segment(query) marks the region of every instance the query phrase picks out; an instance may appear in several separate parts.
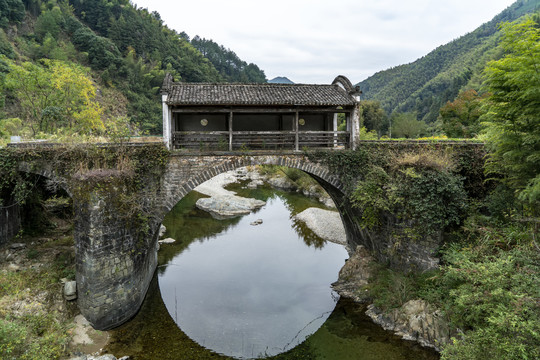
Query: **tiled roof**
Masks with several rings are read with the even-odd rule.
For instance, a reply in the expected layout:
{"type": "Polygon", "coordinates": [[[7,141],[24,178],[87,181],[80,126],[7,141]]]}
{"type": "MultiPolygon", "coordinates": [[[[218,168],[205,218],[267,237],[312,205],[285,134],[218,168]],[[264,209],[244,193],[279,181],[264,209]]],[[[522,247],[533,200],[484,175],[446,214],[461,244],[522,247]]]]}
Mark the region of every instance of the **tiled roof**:
{"type": "Polygon", "coordinates": [[[166,90],[168,94],[167,104],[172,105],[267,105],[277,105],[326,106],[348,106],[356,104],[354,97],[337,84],[327,85],[283,84],[219,84],[197,83],[170,83],[166,90]]]}

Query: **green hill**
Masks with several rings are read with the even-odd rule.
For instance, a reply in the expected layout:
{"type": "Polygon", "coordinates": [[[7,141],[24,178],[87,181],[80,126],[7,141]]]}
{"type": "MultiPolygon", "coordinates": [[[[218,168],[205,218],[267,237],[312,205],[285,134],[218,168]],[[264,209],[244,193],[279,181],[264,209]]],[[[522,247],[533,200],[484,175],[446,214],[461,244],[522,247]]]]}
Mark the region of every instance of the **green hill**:
{"type": "MultiPolygon", "coordinates": [[[[103,117],[126,115],[143,130],[157,135],[161,130],[161,103],[159,90],[166,72],[172,73],[176,80],[191,82],[266,82],[265,74],[255,64],[248,64],[237,57],[235,53],[209,40],[204,40],[206,45],[214,47],[203,55],[201,41],[197,37],[190,42],[188,35],[170,29],[164,25],[158,13],[135,7],[129,0],[0,0],[0,57],[0,83],[3,90],[0,96],[0,118],[25,118],[19,100],[8,86],[3,86],[2,81],[10,71],[8,64],[32,63],[44,68],[43,59],[56,60],[72,65],[81,66],[89,71],[89,76],[100,94],[98,98],[104,109],[103,117]]],[[[60,118],[64,109],[55,109],[55,116],[60,118]]]]}
{"type": "Polygon", "coordinates": [[[540,0],[518,0],[488,23],[484,24],[475,30],[447,44],[437,48],[425,56],[411,63],[391,68],[377,73],[358,84],[363,92],[363,99],[379,101],[388,114],[395,112],[416,112],[419,118],[429,123],[435,121],[439,113],[439,109],[448,101],[453,101],[462,89],[471,88],[479,90],[481,82],[481,73],[488,61],[499,57],[495,50],[499,35],[498,24],[502,22],[513,21],[526,14],[534,12],[540,7],[540,0]]]}

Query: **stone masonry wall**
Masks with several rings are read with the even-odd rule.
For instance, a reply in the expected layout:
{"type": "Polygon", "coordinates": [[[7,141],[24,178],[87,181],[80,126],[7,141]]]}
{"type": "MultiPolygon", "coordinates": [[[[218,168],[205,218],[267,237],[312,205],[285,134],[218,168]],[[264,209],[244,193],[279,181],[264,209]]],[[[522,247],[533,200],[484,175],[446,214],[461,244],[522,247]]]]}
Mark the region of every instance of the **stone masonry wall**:
{"type": "Polygon", "coordinates": [[[74,201],[76,216],[74,234],[76,246],[76,275],[78,287],[78,304],[82,313],[96,329],[105,330],[119,325],[128,320],[136,314],[141,305],[157,265],[157,233],[155,224],[147,234],[141,234],[136,225],[119,214],[112,213],[110,199],[106,199],[93,192],[87,202],[74,201]]]}
{"type": "Polygon", "coordinates": [[[368,230],[362,227],[362,214],[360,210],[352,207],[344,194],[323,180],[314,176],[315,178],[333,199],[339,211],[346,231],[348,244],[353,253],[357,246],[361,245],[368,249],[374,258],[381,263],[388,263],[391,267],[405,271],[411,271],[432,269],[438,265],[439,261],[435,254],[439,248],[441,243],[441,237],[425,237],[414,241],[399,242],[394,235],[402,229],[404,224],[400,223],[395,217],[388,213],[382,221],[382,225],[376,228],[368,230]]]}

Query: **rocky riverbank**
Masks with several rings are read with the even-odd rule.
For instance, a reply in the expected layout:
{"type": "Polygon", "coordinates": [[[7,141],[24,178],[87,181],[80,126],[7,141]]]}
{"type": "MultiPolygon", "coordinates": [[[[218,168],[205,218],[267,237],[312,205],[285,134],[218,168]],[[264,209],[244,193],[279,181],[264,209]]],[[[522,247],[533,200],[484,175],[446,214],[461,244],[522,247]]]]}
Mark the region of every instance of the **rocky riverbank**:
{"type": "Polygon", "coordinates": [[[341,270],[339,276],[339,280],[332,285],[335,291],[342,296],[352,299],[356,302],[369,304],[366,313],[375,323],[401,337],[406,340],[416,341],[422,345],[440,351],[442,345],[449,343],[451,331],[441,312],[423,300],[414,299],[406,302],[400,307],[384,311],[378,308],[373,304],[374,300],[369,290],[372,284],[375,261],[364,247],[358,246],[341,270]]]}
{"type": "Polygon", "coordinates": [[[377,324],[387,330],[391,331],[406,340],[416,341],[422,345],[440,351],[442,345],[450,343],[450,329],[440,310],[436,309],[425,301],[417,299],[408,301],[399,308],[384,312],[379,309],[372,304],[369,305],[366,314],[377,324]]]}

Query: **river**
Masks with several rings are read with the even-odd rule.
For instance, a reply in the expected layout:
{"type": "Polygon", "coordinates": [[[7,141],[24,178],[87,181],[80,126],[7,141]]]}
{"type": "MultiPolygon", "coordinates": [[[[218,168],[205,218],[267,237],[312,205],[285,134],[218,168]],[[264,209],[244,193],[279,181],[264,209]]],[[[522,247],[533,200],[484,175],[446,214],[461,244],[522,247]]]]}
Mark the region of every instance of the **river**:
{"type": "Polygon", "coordinates": [[[364,315],[365,307],[340,298],[329,285],[337,279],[338,273],[348,256],[344,246],[323,241],[301,223],[292,219],[294,215],[310,207],[323,207],[320,203],[300,195],[262,187],[258,189],[242,189],[240,185],[231,185],[239,195],[252,197],[268,202],[263,208],[246,216],[223,220],[215,220],[205,212],[196,208],[194,202],[203,195],[196,192],[189,193],[167,216],[163,224],[167,227],[166,237],[177,239],[176,243],[163,245],[159,253],[159,267],[141,310],[133,320],[113,331],[108,350],[117,356],[130,355],[132,359],[179,359],[252,358],[269,357],[276,359],[439,359],[435,353],[410,342],[403,341],[375,325],[364,315]],[[251,225],[256,219],[262,219],[261,225],[251,225]]]}

